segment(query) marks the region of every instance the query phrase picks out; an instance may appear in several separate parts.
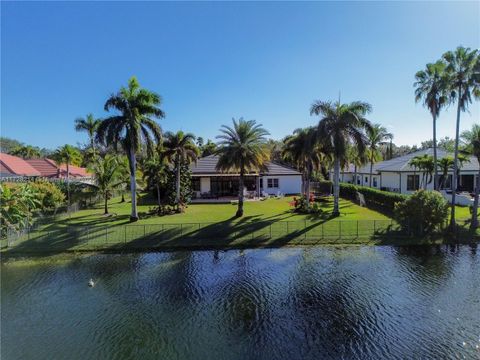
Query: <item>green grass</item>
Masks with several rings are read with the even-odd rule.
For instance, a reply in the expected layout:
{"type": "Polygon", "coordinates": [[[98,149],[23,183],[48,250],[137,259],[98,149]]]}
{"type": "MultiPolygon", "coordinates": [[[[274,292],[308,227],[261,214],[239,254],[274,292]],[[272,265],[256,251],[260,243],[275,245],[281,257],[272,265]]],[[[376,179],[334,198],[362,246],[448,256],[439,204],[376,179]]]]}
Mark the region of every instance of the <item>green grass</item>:
{"type": "MultiPolygon", "coordinates": [[[[103,215],[103,204],[98,204],[90,209],[80,211],[68,217],[62,217],[48,223],[29,235],[19,239],[6,252],[24,252],[86,250],[151,249],[212,248],[272,247],[298,245],[327,244],[406,244],[439,243],[444,242],[442,238],[425,240],[407,238],[399,235],[397,225],[388,217],[376,211],[359,206],[347,200],[340,200],[340,217],[332,218],[333,201],[330,197],[321,202],[322,214],[295,214],[290,205],[292,197],[245,203],[243,218],[234,218],[237,204],[190,204],[184,213],[160,216],[151,214],[151,205],[139,205],[140,220],[133,224],[129,222],[131,205],[129,201],[121,203],[119,198],[112,199],[109,203],[110,216],[103,215]]],[[[458,208],[457,218],[467,219],[469,215],[469,208],[458,208]]]]}

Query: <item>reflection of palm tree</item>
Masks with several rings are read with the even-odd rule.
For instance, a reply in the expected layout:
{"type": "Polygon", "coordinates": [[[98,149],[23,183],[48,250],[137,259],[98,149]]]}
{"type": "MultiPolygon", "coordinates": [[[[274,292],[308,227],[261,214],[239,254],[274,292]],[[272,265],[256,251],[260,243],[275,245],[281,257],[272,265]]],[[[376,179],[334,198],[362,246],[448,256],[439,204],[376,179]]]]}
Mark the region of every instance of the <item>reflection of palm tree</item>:
{"type": "Polygon", "coordinates": [[[254,120],[245,121],[241,117],[238,122],[233,118],[233,127],[223,125],[220,130],[222,134],[216,137],[220,139],[218,151],[219,159],[217,163],[217,169],[221,171],[238,171],[239,175],[239,188],[237,217],[243,216],[244,188],[244,178],[247,173],[253,171],[257,171],[263,168],[265,163],[269,158],[266,146],[265,136],[269,135],[268,131],[263,128],[261,124],[257,124],[254,120]]]}
{"type": "Polygon", "coordinates": [[[320,115],[321,117],[318,126],[318,133],[319,139],[327,148],[332,149],[334,160],[334,203],[333,216],[337,216],[340,214],[339,207],[339,180],[340,166],[348,161],[348,147],[351,142],[356,146],[360,155],[365,153],[368,141],[364,131],[371,129],[371,124],[364,116],[371,111],[371,106],[363,102],[355,102],[348,104],[334,103],[321,101],[317,101],[311,107],[311,114],[320,115]]]}
{"type": "Polygon", "coordinates": [[[136,183],[136,155],[141,148],[142,140],[146,143],[147,147],[151,152],[153,148],[153,141],[152,136],[158,142],[161,137],[161,130],[159,126],[151,117],[164,118],[164,113],[159,107],[161,103],[161,97],[155,93],[145,89],[141,88],[136,78],[132,77],[129,81],[127,87],[122,87],[118,93],[111,96],[105,104],[105,110],[116,109],[120,114],[112,116],[103,120],[97,130],[97,137],[101,142],[113,146],[116,150],[120,144],[128,157],[130,176],[130,186],[132,201],[132,206],[130,218],[131,221],[137,221],[138,217],[136,193],[137,188],[136,183]]]}

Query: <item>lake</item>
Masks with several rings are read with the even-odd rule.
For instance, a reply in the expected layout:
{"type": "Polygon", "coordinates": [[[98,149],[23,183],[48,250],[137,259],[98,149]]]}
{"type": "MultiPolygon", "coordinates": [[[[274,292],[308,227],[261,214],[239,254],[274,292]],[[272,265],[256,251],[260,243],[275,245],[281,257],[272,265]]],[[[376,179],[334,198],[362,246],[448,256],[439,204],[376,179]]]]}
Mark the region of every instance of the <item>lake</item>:
{"type": "Polygon", "coordinates": [[[269,249],[216,251],[184,251],[151,253],[62,255],[40,258],[3,258],[1,266],[1,359],[224,359],[331,359],[480,358],[480,255],[476,246],[417,247],[308,247],[269,249]],[[88,287],[89,278],[94,278],[95,287],[88,287]]]}

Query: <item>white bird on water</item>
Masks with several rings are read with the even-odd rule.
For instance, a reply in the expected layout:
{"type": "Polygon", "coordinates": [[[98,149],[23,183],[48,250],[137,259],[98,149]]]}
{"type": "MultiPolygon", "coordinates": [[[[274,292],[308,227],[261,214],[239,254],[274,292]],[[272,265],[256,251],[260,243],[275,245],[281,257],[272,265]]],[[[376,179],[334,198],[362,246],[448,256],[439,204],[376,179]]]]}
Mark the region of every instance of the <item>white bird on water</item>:
{"type": "Polygon", "coordinates": [[[94,279],[90,279],[88,283],[89,288],[90,287],[94,287],[95,285],[94,281],[92,280],[94,279]]]}

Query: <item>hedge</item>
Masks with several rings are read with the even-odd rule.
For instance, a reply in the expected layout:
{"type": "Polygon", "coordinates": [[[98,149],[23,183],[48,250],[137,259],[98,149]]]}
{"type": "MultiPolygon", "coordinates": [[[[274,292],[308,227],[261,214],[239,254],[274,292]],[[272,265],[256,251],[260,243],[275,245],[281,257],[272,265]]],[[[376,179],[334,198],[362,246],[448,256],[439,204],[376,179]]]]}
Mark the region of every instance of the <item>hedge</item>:
{"type": "Polygon", "coordinates": [[[358,192],[364,195],[367,207],[376,209],[390,213],[393,213],[395,205],[395,203],[402,202],[409,197],[406,195],[384,191],[368,187],[360,186],[344,183],[340,183],[340,197],[354,201],[358,200],[356,194],[358,192]]]}

